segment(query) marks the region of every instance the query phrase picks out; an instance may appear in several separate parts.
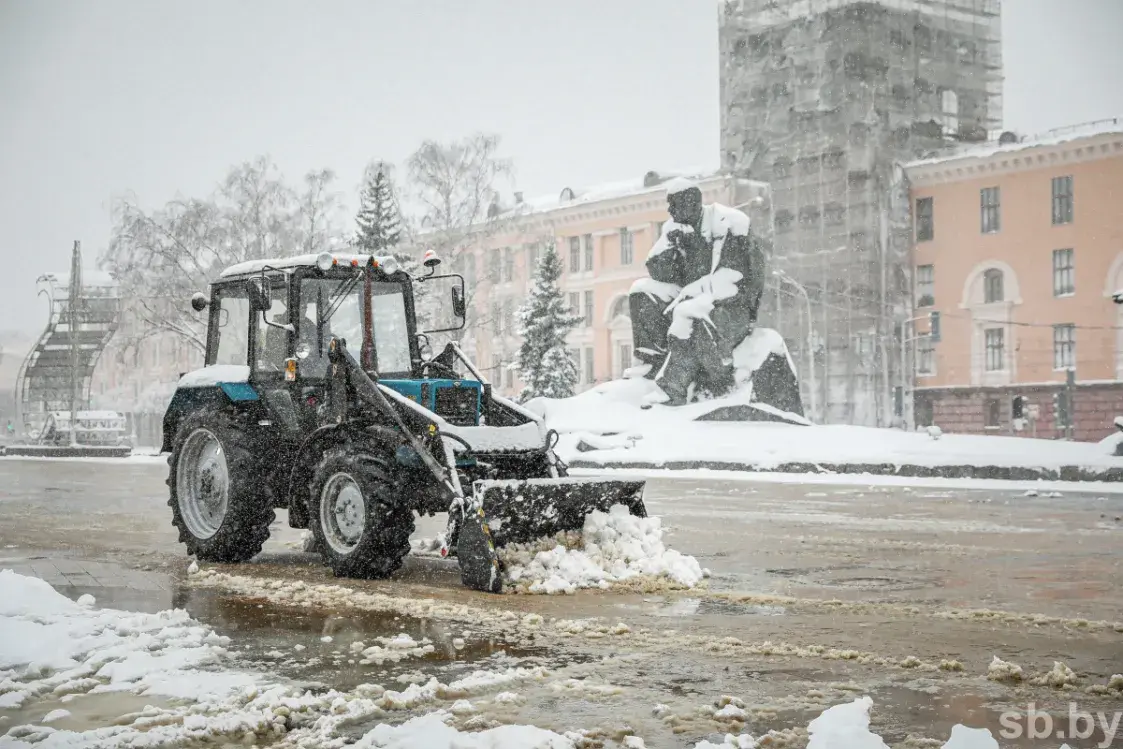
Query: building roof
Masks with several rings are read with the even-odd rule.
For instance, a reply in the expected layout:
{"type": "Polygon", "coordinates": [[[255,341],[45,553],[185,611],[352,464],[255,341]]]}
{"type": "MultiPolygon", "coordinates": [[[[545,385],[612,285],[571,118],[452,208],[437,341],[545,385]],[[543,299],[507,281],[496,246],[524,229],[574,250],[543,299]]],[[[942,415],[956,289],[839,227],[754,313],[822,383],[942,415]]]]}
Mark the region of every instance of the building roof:
{"type": "Polygon", "coordinates": [[[683,178],[698,182],[723,177],[711,169],[696,169],[661,172],[651,172],[639,178],[612,182],[581,188],[563,188],[559,193],[549,196],[543,196],[525,201],[524,205],[530,206],[536,212],[540,212],[566,208],[572,206],[665,191],[668,183],[677,178],[683,178]],[[567,191],[572,192],[572,198],[568,199],[563,198],[567,191]],[[653,184],[648,184],[649,175],[657,181],[653,184]]]}
{"type": "MultiPolygon", "coordinates": [[[[520,219],[573,209],[588,208],[597,203],[663,193],[677,179],[688,179],[702,188],[711,187],[716,182],[728,180],[729,176],[711,168],[703,168],[669,171],[649,172],[641,177],[580,188],[563,187],[558,193],[526,199],[513,205],[503,205],[500,213],[490,216],[488,220],[516,221],[520,219]]],[[[424,228],[416,233],[422,236],[441,232],[436,228],[424,228]]],[[[756,181],[738,178],[737,183],[741,185],[762,184],[756,181]]],[[[472,226],[484,226],[486,222],[482,220],[472,226]]]]}
{"type": "Polygon", "coordinates": [[[1039,135],[1025,137],[1015,142],[1006,144],[994,142],[963,147],[934,157],[911,161],[904,165],[907,170],[951,163],[957,161],[970,159],[975,160],[1013,153],[1040,147],[1053,146],[1107,134],[1123,134],[1123,116],[1056,129],[1039,135]]]}

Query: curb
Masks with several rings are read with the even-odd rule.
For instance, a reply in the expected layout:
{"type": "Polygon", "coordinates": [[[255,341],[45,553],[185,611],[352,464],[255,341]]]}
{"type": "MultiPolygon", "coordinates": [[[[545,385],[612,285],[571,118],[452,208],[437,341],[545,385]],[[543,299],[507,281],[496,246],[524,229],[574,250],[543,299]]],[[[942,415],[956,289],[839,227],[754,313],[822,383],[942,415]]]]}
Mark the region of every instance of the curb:
{"type": "Polygon", "coordinates": [[[668,461],[660,463],[642,462],[624,462],[598,463],[586,460],[576,459],[568,463],[570,468],[602,469],[682,470],[693,469],[772,473],[855,474],[887,475],[922,478],[957,478],[1011,480],[1042,480],[1083,482],[1088,481],[1123,482],[1123,468],[1100,469],[1077,466],[1062,466],[1056,469],[1015,466],[980,466],[970,465],[926,466],[911,464],[869,463],[825,463],[791,462],[768,466],[724,461],[668,461]]]}

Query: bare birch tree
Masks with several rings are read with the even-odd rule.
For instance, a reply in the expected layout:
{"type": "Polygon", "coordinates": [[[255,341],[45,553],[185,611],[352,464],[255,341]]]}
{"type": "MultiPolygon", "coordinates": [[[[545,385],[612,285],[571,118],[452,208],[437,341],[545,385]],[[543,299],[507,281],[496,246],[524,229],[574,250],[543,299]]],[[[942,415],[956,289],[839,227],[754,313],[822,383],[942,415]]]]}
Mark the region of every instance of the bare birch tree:
{"type": "Polygon", "coordinates": [[[206,316],[194,312],[188,303],[193,292],[204,291],[225,267],[247,260],[288,256],[299,252],[313,254],[326,250],[338,229],[339,197],[330,189],[334,176],[328,169],[307,174],[301,192],[287,184],[269,159],[261,158],[233,167],[212,195],[206,198],[177,198],[154,210],[144,210],[134,198],[121,199],[116,204],[111,242],[99,261],[117,280],[126,303],[123,314],[128,318],[126,347],[159,335],[173,335],[201,352],[206,346],[206,316]]]}
{"type": "MultiPolygon", "coordinates": [[[[501,206],[498,189],[513,175],[512,161],[499,155],[500,139],[495,134],[478,133],[447,143],[427,140],[409,157],[406,164],[410,197],[420,209],[420,230],[414,238],[415,243],[434,250],[455,269],[464,270],[465,255],[477,247],[484,246],[488,238],[510,227],[515,217],[501,206]]],[[[488,314],[476,309],[476,289],[471,283],[467,289],[468,313],[467,328],[471,330],[489,322],[488,314]]],[[[483,276],[482,268],[476,277],[483,276]]]]}

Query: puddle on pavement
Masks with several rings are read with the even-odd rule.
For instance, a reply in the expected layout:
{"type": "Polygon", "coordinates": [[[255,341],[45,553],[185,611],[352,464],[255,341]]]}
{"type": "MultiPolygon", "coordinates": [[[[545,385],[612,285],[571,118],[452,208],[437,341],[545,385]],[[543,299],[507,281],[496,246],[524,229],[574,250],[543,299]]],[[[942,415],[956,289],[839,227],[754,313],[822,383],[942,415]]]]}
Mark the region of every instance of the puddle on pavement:
{"type": "Polygon", "coordinates": [[[92,694],[76,694],[61,698],[52,694],[38,700],[32,699],[19,708],[0,709],[0,716],[9,719],[0,723],[0,736],[12,727],[25,724],[48,725],[51,729],[82,731],[94,726],[114,725],[120,723],[123,716],[139,712],[150,706],[165,708],[172,705],[172,701],[156,696],[142,696],[127,692],[107,692],[92,694]],[[57,710],[65,710],[70,714],[46,724],[41,721],[49,713],[57,710]]]}
{"type": "MultiPolygon", "coordinates": [[[[1016,711],[1006,712],[1008,708],[993,704],[987,697],[976,694],[928,694],[901,685],[871,690],[874,701],[872,727],[891,745],[903,741],[909,733],[918,734],[944,742],[955,724],[988,729],[1003,748],[1057,746],[1067,743],[1072,749],[1096,749],[1107,746],[1097,710],[1106,713],[1108,725],[1118,712],[1089,704],[1085,708],[1091,715],[1095,727],[1085,739],[1069,733],[1068,698],[1058,700],[1060,707],[1051,711],[1039,704],[1033,707],[1039,714],[1032,729],[1038,733],[1036,738],[1029,738],[1030,722],[1025,713],[1031,702],[1018,706],[1016,711]],[[1012,733],[1016,728],[1021,735],[1012,733]]],[[[1084,733],[1087,722],[1074,725],[1080,733],[1084,733]]]]}
{"type": "Polygon", "coordinates": [[[361,683],[375,681],[390,687],[394,676],[419,670],[428,672],[439,666],[445,674],[462,670],[483,659],[508,657],[521,659],[546,655],[546,648],[515,646],[495,638],[484,637],[460,624],[404,616],[399,614],[363,611],[341,612],[277,606],[268,602],[225,595],[218,591],[182,587],[177,593],[175,605],[231,639],[234,652],[251,665],[297,680],[327,683],[338,689],[349,689],[361,683]],[[380,665],[358,663],[363,656],[351,650],[352,643],[361,642],[367,647],[378,644],[376,638],[394,636],[404,632],[418,642],[428,639],[434,648],[432,653],[380,665]]]}
{"type": "Polygon", "coordinates": [[[624,603],[616,604],[617,609],[641,613],[657,617],[672,618],[703,617],[713,615],[736,616],[777,616],[786,614],[786,609],[782,606],[747,604],[717,599],[705,599],[690,597],[655,597],[643,599],[641,603],[624,603]]]}

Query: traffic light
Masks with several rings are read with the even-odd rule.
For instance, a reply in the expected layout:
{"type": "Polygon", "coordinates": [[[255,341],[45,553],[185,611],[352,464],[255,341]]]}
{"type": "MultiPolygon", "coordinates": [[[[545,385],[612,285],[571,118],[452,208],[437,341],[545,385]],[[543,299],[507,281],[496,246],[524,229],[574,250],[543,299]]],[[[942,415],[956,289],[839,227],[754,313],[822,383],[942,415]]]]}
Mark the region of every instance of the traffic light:
{"type": "Polygon", "coordinates": [[[1024,412],[1025,398],[1021,395],[1017,395],[1013,397],[1011,407],[1012,419],[1020,419],[1024,418],[1024,412]]]}
{"type": "Polygon", "coordinates": [[[941,339],[940,322],[940,313],[937,311],[931,311],[929,314],[930,329],[929,330],[929,337],[932,343],[939,343],[941,339]]]}
{"type": "Polygon", "coordinates": [[[1066,427],[1069,423],[1069,412],[1068,393],[1062,390],[1053,393],[1053,402],[1055,422],[1057,427],[1066,427]]]}

